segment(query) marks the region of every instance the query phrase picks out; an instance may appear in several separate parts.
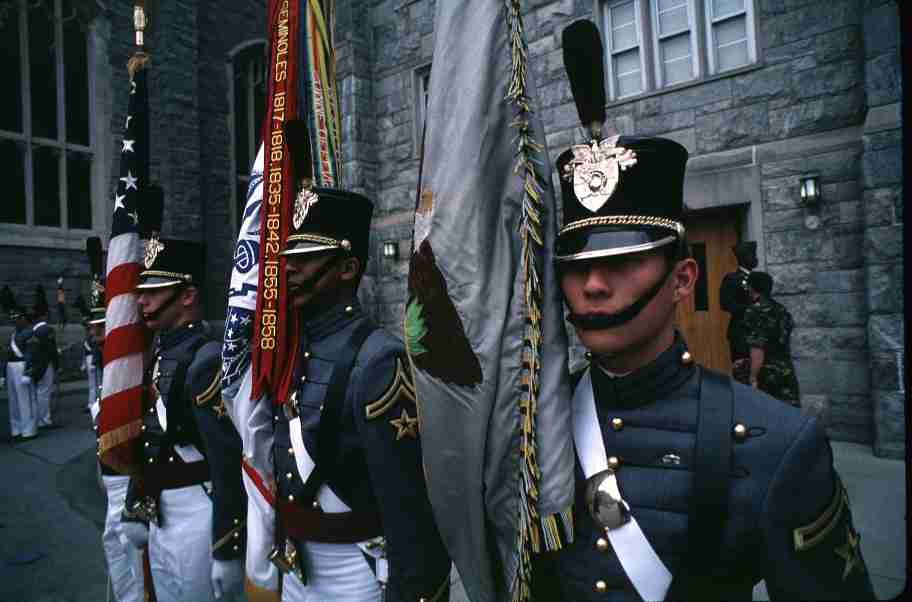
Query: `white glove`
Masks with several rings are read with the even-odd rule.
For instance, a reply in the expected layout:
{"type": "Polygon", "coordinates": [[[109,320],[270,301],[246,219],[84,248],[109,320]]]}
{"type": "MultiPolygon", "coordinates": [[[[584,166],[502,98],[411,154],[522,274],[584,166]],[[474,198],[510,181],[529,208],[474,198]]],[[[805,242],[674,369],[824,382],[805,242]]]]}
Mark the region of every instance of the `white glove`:
{"type": "Polygon", "coordinates": [[[215,598],[220,599],[225,596],[230,598],[243,590],[244,574],[244,567],[242,559],[236,559],[224,561],[216,559],[213,560],[211,571],[211,582],[215,598]]]}
{"type": "Polygon", "coordinates": [[[120,533],[119,537],[123,544],[131,546],[140,549],[148,544],[149,534],[149,528],[143,522],[121,522],[120,529],[120,533]]]}
{"type": "Polygon", "coordinates": [[[24,385],[28,385],[32,384],[32,378],[26,375],[23,375],[20,380],[20,383],[24,385]]]}

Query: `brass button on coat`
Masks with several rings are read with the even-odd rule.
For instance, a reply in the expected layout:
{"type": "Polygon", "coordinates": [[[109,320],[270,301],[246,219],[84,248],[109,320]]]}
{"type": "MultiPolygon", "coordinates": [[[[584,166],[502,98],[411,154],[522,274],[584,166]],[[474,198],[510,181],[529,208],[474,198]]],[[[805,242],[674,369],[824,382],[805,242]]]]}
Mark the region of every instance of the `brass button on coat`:
{"type": "Polygon", "coordinates": [[[624,420],[618,417],[616,417],[611,419],[611,428],[615,431],[619,431],[623,429],[624,425],[624,420]]]}
{"type": "Polygon", "coordinates": [[[746,426],[740,423],[736,423],[733,428],[733,433],[736,440],[741,441],[745,440],[747,436],[747,430],[746,426]]]}
{"type": "Polygon", "coordinates": [[[598,580],[595,584],[595,590],[596,592],[603,593],[607,591],[607,586],[606,582],[602,580],[598,580]]]}
{"type": "Polygon", "coordinates": [[[599,537],[597,540],[595,546],[598,551],[602,552],[606,552],[609,548],[609,542],[604,538],[599,537]]]}
{"type": "Polygon", "coordinates": [[[608,458],[608,461],[609,467],[617,469],[616,468],[620,466],[621,461],[620,460],[617,456],[612,456],[608,458]]]}

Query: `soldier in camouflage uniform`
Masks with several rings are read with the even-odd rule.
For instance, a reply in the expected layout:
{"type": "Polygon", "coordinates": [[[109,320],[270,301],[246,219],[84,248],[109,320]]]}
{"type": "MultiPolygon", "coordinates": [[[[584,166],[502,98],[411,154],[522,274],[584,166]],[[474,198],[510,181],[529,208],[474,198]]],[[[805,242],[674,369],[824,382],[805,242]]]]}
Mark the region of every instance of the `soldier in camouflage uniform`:
{"type": "Polygon", "coordinates": [[[771,396],[796,406],[800,406],[799,386],[790,353],[790,336],[794,326],[792,317],[785,307],[771,298],[771,293],[773,284],[771,276],[765,272],[753,271],[748,278],[751,299],[755,302],[745,310],[743,320],[744,340],[750,350],[750,384],[771,396]]]}
{"type": "Polygon", "coordinates": [[[730,355],[732,363],[732,375],[736,380],[745,384],[749,384],[749,349],[744,340],[744,310],[752,304],[747,281],[752,269],[757,268],[756,241],[745,241],[737,244],[732,249],[737,259],[738,265],[737,270],[725,275],[720,286],[720,304],[723,310],[731,314],[726,336],[729,342],[730,355]]]}

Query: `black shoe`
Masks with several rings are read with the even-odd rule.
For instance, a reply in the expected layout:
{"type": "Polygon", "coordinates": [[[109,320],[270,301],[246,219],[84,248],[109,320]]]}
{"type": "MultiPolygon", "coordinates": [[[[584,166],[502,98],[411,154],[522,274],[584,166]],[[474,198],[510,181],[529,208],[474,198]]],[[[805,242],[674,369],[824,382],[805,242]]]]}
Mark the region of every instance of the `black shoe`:
{"type": "Polygon", "coordinates": [[[52,423],[45,425],[39,425],[39,430],[44,429],[49,429],[51,430],[61,428],[61,425],[52,422],[52,423]]]}
{"type": "Polygon", "coordinates": [[[22,440],[22,436],[20,435],[13,435],[11,438],[11,442],[14,443],[20,442],[22,440]]]}
{"type": "Polygon", "coordinates": [[[19,437],[20,442],[24,442],[32,440],[37,438],[39,434],[35,434],[30,436],[23,435],[19,437]]]}

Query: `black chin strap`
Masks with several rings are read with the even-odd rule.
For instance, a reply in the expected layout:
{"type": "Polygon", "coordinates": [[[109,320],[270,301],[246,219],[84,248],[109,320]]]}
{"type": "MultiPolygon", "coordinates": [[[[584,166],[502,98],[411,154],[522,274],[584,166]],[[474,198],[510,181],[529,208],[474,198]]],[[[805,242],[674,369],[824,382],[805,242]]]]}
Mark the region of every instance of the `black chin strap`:
{"type": "Polygon", "coordinates": [[[301,282],[296,288],[303,289],[312,289],[335,265],[338,261],[341,255],[337,255],[332,258],[319,269],[309,278],[301,282]]]}
{"type": "Polygon", "coordinates": [[[566,318],[576,327],[585,330],[598,330],[616,327],[628,322],[635,318],[651,301],[658,293],[664,285],[673,269],[673,264],[666,271],[661,279],[635,302],[620,312],[613,314],[602,314],[596,315],[576,314],[571,311],[566,318]]]}
{"type": "Polygon", "coordinates": [[[171,297],[156,310],[147,314],[144,318],[148,321],[149,320],[154,320],[158,318],[162,312],[170,306],[176,301],[184,287],[184,285],[179,285],[175,287],[176,291],[171,297]]]}

